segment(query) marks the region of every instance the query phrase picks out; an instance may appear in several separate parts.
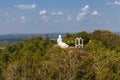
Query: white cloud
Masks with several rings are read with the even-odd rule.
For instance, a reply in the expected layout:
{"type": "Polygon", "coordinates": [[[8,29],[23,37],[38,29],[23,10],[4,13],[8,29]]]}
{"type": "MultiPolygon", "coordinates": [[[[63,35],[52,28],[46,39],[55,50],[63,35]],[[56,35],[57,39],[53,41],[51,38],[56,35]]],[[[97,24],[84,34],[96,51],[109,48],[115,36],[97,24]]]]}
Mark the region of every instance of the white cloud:
{"type": "Polygon", "coordinates": [[[49,18],[48,16],[42,16],[42,20],[45,20],[43,21],[48,22],[49,18]]]}
{"type": "Polygon", "coordinates": [[[64,13],[62,12],[57,12],[57,15],[62,15],[64,13]]]}
{"type": "Polygon", "coordinates": [[[100,15],[102,14],[98,13],[98,11],[94,11],[90,14],[94,16],[100,15]]]}
{"type": "Polygon", "coordinates": [[[55,15],[56,15],[56,12],[53,12],[50,14],[55,15]]]}
{"type": "Polygon", "coordinates": [[[27,5],[23,4],[21,5],[17,5],[13,6],[16,7],[20,9],[33,9],[37,6],[35,4],[27,5]]]}
{"type": "Polygon", "coordinates": [[[112,2],[108,2],[107,5],[117,5],[115,6],[120,5],[120,1],[116,1],[112,2]]]}
{"type": "Polygon", "coordinates": [[[88,11],[89,9],[89,5],[86,5],[85,7],[80,10],[84,11],[88,11]]]}
{"type": "Polygon", "coordinates": [[[88,13],[89,9],[89,5],[86,5],[85,7],[81,9],[82,11],[77,17],[77,21],[79,21],[85,17],[88,13]]]}
{"type": "Polygon", "coordinates": [[[64,13],[61,11],[57,12],[53,12],[50,14],[55,15],[62,15],[64,13]]]}
{"type": "Polygon", "coordinates": [[[40,15],[44,15],[48,12],[45,10],[43,10],[39,12],[40,15]]]}
{"type": "Polygon", "coordinates": [[[120,5],[120,2],[118,1],[114,1],[113,5],[120,5]]]}
{"type": "Polygon", "coordinates": [[[26,23],[26,17],[22,16],[21,15],[20,20],[21,25],[22,23],[26,23]]]}

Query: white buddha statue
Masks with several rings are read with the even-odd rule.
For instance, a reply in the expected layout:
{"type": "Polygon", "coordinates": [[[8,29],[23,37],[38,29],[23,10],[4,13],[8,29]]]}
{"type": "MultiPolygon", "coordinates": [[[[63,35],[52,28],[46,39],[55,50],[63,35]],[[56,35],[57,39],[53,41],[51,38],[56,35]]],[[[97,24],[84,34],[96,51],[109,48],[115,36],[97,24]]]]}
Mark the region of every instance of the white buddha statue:
{"type": "Polygon", "coordinates": [[[63,42],[62,41],[61,35],[59,35],[57,41],[58,46],[62,47],[60,48],[66,48],[70,46],[63,42]]]}

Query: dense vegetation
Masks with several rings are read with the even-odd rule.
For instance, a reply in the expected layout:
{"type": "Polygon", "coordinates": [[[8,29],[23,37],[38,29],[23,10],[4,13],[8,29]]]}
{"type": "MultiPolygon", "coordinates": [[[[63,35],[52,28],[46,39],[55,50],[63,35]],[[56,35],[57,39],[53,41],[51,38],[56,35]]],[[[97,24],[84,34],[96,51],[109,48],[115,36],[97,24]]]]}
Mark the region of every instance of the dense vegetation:
{"type": "Polygon", "coordinates": [[[65,37],[64,37],[63,41],[70,45],[70,47],[66,49],[63,49],[57,46],[55,40],[50,40],[47,36],[44,40],[42,37],[32,38],[20,43],[10,46],[6,46],[6,48],[2,49],[0,49],[0,80],[120,80],[120,36],[113,33],[109,31],[105,31],[97,30],[92,33],[88,33],[84,31],[79,33],[74,34],[66,33],[65,37]],[[84,49],[78,49],[74,48],[74,41],[76,37],[82,37],[84,40],[84,49]]]}

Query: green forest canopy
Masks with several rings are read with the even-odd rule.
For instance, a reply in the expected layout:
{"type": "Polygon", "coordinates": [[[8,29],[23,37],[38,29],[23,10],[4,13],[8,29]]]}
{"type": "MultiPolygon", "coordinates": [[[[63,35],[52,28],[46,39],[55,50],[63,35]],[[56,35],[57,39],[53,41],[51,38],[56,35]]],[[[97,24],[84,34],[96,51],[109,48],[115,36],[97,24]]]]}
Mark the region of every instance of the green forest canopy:
{"type": "Polygon", "coordinates": [[[2,49],[0,49],[0,80],[120,80],[120,36],[106,30],[105,31],[99,30],[97,30],[92,33],[88,33],[84,31],[74,34],[66,33],[65,37],[64,37],[63,41],[70,45],[70,48],[66,49],[62,49],[62,48],[56,46],[56,44],[57,44],[55,40],[50,40],[49,37],[48,37],[44,39],[40,36],[35,38],[31,38],[24,41],[24,42],[13,44],[15,45],[10,46],[6,46],[6,48],[2,49]],[[82,49],[78,49],[74,48],[74,41],[76,37],[82,37],[84,41],[84,45],[85,51],[81,52],[82,49]]]}

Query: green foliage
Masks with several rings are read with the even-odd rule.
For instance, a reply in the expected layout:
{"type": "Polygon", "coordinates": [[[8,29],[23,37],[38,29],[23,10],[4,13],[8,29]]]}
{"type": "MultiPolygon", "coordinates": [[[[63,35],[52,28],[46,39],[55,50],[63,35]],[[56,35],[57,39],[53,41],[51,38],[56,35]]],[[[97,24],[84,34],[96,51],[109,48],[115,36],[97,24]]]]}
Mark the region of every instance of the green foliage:
{"type": "Polygon", "coordinates": [[[107,31],[103,31],[98,30],[94,31],[91,35],[91,39],[93,40],[96,40],[102,42],[106,47],[107,48],[112,49],[110,50],[115,50],[120,51],[120,47],[118,46],[120,46],[119,41],[120,43],[120,36],[115,34],[111,32],[106,30],[107,31]]]}
{"type": "Polygon", "coordinates": [[[85,50],[84,52],[84,49],[78,49],[71,47],[66,49],[62,49],[62,48],[56,46],[56,42],[52,40],[51,41],[47,35],[45,40],[44,38],[39,37],[35,38],[31,38],[21,43],[18,43],[11,46],[6,46],[6,48],[2,49],[0,49],[0,80],[120,80],[120,51],[119,42],[120,38],[119,35],[117,35],[111,32],[107,31],[103,31],[97,30],[90,34],[91,33],[83,32],[85,31],[75,34],[69,34],[68,32],[63,40],[69,44],[70,46],[74,46],[74,41],[76,37],[82,37],[84,40],[85,50]],[[90,42],[88,41],[91,40],[90,42]]]}
{"type": "Polygon", "coordinates": [[[89,42],[90,38],[90,36],[87,32],[83,31],[84,32],[80,32],[75,35],[76,37],[80,37],[83,38],[84,42],[84,44],[87,44],[89,42]]]}
{"type": "Polygon", "coordinates": [[[105,49],[105,46],[102,42],[94,40],[92,42],[87,44],[85,47],[86,47],[86,51],[90,52],[94,51],[99,50],[102,48],[103,49],[105,49]]]}
{"type": "Polygon", "coordinates": [[[65,38],[64,36],[64,40],[67,44],[71,46],[75,46],[75,38],[79,37],[80,39],[80,37],[83,38],[84,42],[84,44],[87,44],[89,42],[90,38],[90,36],[87,32],[83,31],[84,32],[75,33],[77,34],[72,34],[66,33],[65,38]]]}

